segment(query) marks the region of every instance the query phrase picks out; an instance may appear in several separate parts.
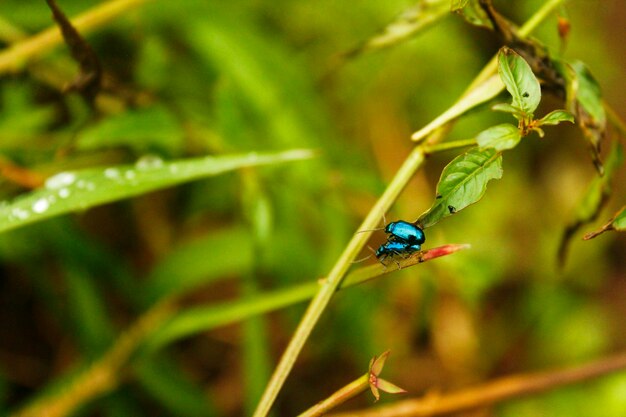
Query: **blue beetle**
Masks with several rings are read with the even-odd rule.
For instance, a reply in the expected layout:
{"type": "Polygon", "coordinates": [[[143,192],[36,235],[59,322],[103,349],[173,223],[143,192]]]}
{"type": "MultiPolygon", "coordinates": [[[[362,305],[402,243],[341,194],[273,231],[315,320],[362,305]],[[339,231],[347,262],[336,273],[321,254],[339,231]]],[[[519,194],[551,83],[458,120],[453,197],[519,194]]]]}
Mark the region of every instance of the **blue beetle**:
{"type": "Polygon", "coordinates": [[[398,221],[389,223],[385,228],[385,232],[392,235],[390,239],[400,242],[404,242],[408,244],[415,244],[422,245],[425,241],[425,235],[422,229],[415,224],[400,220],[398,221]]]}
{"type": "Polygon", "coordinates": [[[390,256],[407,256],[417,251],[421,250],[421,245],[415,243],[413,244],[397,240],[389,240],[383,244],[376,250],[375,254],[381,263],[385,259],[390,256]]]}

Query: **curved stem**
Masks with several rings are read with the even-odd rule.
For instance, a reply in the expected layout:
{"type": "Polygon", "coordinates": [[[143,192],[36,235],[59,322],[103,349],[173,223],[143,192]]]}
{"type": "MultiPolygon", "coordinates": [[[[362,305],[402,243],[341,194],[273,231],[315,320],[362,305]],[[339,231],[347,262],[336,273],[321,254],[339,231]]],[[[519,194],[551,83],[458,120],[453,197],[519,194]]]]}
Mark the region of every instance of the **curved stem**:
{"type": "Polygon", "coordinates": [[[353,381],[340,389],[324,400],[315,405],[299,415],[297,417],[318,417],[328,413],[330,411],[348,400],[365,391],[369,388],[369,374],[366,374],[353,381]]]}
{"type": "Polygon", "coordinates": [[[425,146],[425,151],[426,155],[429,155],[440,152],[450,150],[472,146],[476,146],[477,144],[476,139],[473,138],[469,139],[459,140],[453,141],[434,144],[429,144],[425,146]]]}
{"type": "MultiPolygon", "coordinates": [[[[327,280],[312,300],[282,356],[252,417],[266,417],[311,332],[337,289],[351,264],[369,238],[370,233],[356,233],[348,244],[328,275],[327,280]]],[[[415,147],[383,194],[376,203],[360,226],[359,230],[366,230],[373,229],[383,215],[390,207],[416,171],[422,165],[425,156],[423,144],[433,145],[441,140],[449,130],[443,127],[429,132],[427,140],[415,147]]],[[[529,33],[564,0],[551,0],[546,3],[535,14],[520,30],[520,36],[524,36],[529,33]]],[[[494,74],[496,69],[495,57],[481,72],[472,83],[464,95],[471,94],[472,90],[494,74]]]]}
{"type": "MultiPolygon", "coordinates": [[[[272,376],[254,414],[255,417],[262,417],[266,416],[293,366],[303,346],[333,295],[338,288],[351,264],[368,240],[370,233],[355,233],[310,304],[299,324],[272,376]]],[[[416,146],[408,157],[387,188],[361,224],[358,230],[367,230],[374,229],[384,214],[388,210],[417,170],[422,164],[424,160],[424,153],[421,146],[416,146]]]]}

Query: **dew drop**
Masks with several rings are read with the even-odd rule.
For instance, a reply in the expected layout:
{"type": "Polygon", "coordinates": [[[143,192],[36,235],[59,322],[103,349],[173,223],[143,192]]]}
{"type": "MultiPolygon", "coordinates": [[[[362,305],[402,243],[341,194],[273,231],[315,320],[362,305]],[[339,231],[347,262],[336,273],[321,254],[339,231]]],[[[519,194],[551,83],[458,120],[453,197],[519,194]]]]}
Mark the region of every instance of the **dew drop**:
{"type": "Polygon", "coordinates": [[[120,173],[118,169],[114,168],[107,168],[106,170],[105,168],[104,175],[105,177],[111,179],[117,179],[120,177],[120,173]]]}
{"type": "Polygon", "coordinates": [[[46,198],[40,198],[33,204],[32,208],[33,212],[38,213],[42,213],[46,211],[49,208],[50,204],[46,198]]]}
{"type": "Polygon", "coordinates": [[[143,156],[136,161],[135,167],[140,170],[146,170],[159,168],[163,166],[164,162],[159,156],[151,154],[143,156]]]}
{"type": "Polygon", "coordinates": [[[70,193],[70,190],[66,188],[63,188],[58,191],[58,196],[63,199],[69,197],[70,193]]]}
{"type": "Polygon", "coordinates": [[[124,175],[127,180],[132,180],[136,177],[136,173],[132,170],[127,170],[124,175]]]}
{"type": "Polygon", "coordinates": [[[67,186],[72,185],[76,179],[76,174],[69,172],[62,172],[48,178],[45,182],[45,187],[48,189],[56,189],[67,186]]]}
{"type": "Polygon", "coordinates": [[[19,220],[24,220],[28,218],[29,216],[29,212],[25,210],[18,208],[16,208],[12,210],[12,215],[19,220]]]}

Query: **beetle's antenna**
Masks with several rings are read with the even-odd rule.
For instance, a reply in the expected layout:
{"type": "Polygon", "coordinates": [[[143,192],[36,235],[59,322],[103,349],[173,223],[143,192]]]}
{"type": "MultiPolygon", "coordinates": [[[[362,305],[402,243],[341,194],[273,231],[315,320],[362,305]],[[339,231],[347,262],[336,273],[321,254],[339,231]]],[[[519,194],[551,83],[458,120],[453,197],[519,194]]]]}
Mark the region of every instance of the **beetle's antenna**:
{"type": "Polygon", "coordinates": [[[360,233],[377,231],[386,229],[385,228],[387,223],[386,220],[384,212],[382,216],[383,222],[383,227],[379,228],[363,230],[357,231],[356,234],[360,233]]]}
{"type": "Polygon", "coordinates": [[[375,253],[374,249],[367,245],[367,247],[372,253],[366,257],[356,260],[352,260],[354,261],[350,262],[354,264],[362,262],[372,257],[375,253]]]}

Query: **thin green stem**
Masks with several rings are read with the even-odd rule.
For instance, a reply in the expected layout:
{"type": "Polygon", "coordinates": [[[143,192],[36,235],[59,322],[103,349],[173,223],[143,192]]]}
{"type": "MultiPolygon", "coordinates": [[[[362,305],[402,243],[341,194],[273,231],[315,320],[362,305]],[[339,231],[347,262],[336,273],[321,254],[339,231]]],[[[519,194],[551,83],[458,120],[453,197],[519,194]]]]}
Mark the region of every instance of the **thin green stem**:
{"type": "Polygon", "coordinates": [[[521,37],[526,37],[553,12],[557,8],[567,0],[549,0],[527,20],[525,24],[519,29],[518,34],[521,37]]]}
{"type": "MultiPolygon", "coordinates": [[[[255,417],[263,417],[267,415],[280,389],[284,383],[296,360],[296,359],[318,320],[338,287],[351,264],[368,240],[370,233],[355,233],[310,304],[280,360],[270,380],[254,414],[255,417]]],[[[375,228],[383,216],[388,210],[417,170],[422,164],[424,160],[424,153],[422,148],[418,146],[412,151],[387,188],[361,224],[358,230],[369,230],[375,228]]]]}
{"type": "MultiPolygon", "coordinates": [[[[324,283],[325,279],[320,280],[260,294],[252,297],[205,306],[193,307],[179,313],[161,326],[144,344],[144,354],[149,354],[180,339],[202,331],[207,331],[222,326],[238,322],[310,299],[316,294],[320,284],[324,283]]],[[[387,266],[378,263],[356,269],[347,274],[338,289],[342,289],[365,282],[395,271],[399,268],[405,268],[462,250],[467,249],[468,245],[447,245],[418,253],[406,259],[398,259],[398,263],[392,262],[387,266]]]]}
{"type": "Polygon", "coordinates": [[[474,146],[477,144],[476,139],[472,138],[470,139],[458,140],[454,141],[432,144],[427,144],[424,148],[425,154],[428,155],[433,154],[439,152],[462,148],[470,146],[474,146]]]}
{"type": "Polygon", "coordinates": [[[324,415],[334,408],[368,389],[369,385],[369,373],[367,373],[343,387],[324,400],[318,403],[299,415],[297,417],[318,417],[324,415]]]}
{"type": "MultiPolygon", "coordinates": [[[[252,417],[266,417],[311,332],[340,284],[352,261],[364,246],[369,237],[369,233],[356,233],[348,244],[328,275],[327,279],[311,302],[281,358],[252,417]]],[[[380,219],[388,210],[416,171],[422,165],[425,155],[423,145],[417,145],[410,154],[390,184],[361,224],[359,230],[367,230],[375,228],[380,219]]],[[[520,31],[521,35],[528,34],[556,7],[564,0],[551,0],[542,7],[524,26],[520,31]]],[[[432,145],[441,139],[445,134],[447,130],[433,130],[429,135],[428,144],[432,145]]],[[[487,68],[486,67],[472,83],[469,90],[483,83],[487,68]]],[[[495,73],[495,59],[492,65],[491,74],[495,73]]]]}
{"type": "MultiPolygon", "coordinates": [[[[471,109],[497,96],[500,92],[504,90],[504,84],[500,81],[499,77],[494,75],[497,69],[497,56],[494,56],[486,65],[464,93],[456,102],[428,124],[412,135],[412,139],[417,142],[421,142],[429,135],[437,129],[455,120],[471,109]]],[[[518,32],[520,37],[525,37],[533,30],[551,13],[565,0],[552,0],[543,5],[518,32]]]]}

